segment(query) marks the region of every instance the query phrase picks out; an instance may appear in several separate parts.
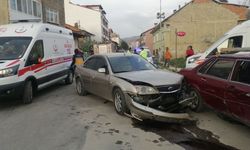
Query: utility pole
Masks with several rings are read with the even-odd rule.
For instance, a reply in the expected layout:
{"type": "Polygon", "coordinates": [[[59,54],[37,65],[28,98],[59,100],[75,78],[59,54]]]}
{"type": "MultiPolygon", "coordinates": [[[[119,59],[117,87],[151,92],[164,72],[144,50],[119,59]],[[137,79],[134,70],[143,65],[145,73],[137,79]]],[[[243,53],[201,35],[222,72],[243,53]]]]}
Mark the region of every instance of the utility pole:
{"type": "Polygon", "coordinates": [[[165,17],[165,13],[163,12],[162,14],[162,0],[160,0],[160,9],[158,13],[157,11],[157,19],[161,20],[160,21],[159,26],[160,24],[160,30],[162,26],[162,19],[166,18],[165,17]]]}
{"type": "Polygon", "coordinates": [[[162,0],[160,0],[160,9],[158,13],[157,11],[157,19],[161,20],[160,21],[159,25],[160,25],[159,29],[160,33],[159,32],[160,36],[161,42],[163,39],[163,34],[161,32],[162,23],[162,19],[166,18],[165,17],[165,13],[163,12],[162,11],[162,0]]]}

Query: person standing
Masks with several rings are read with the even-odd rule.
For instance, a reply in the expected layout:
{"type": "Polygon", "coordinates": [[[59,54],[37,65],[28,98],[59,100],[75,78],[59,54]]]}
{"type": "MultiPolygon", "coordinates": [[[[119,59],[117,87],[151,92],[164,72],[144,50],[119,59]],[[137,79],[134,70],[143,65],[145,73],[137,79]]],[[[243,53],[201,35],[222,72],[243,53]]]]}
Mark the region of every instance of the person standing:
{"type": "Polygon", "coordinates": [[[155,51],[155,63],[157,67],[159,64],[160,58],[159,53],[157,48],[155,51]]]}
{"type": "Polygon", "coordinates": [[[82,65],[84,63],[83,54],[77,47],[74,51],[74,55],[73,56],[71,65],[71,69],[73,72],[74,75],[74,72],[77,64],[78,65],[82,65]]]}
{"type": "Polygon", "coordinates": [[[172,58],[172,55],[168,47],[166,47],[165,54],[165,61],[164,65],[166,68],[166,64],[168,68],[169,67],[171,58],[172,58]]]}
{"type": "Polygon", "coordinates": [[[141,51],[139,55],[146,60],[147,60],[148,54],[147,50],[146,50],[143,48],[141,48],[141,51]]]}
{"type": "Polygon", "coordinates": [[[186,59],[191,56],[194,55],[194,50],[193,50],[191,45],[189,46],[188,47],[186,51],[186,59]]]}

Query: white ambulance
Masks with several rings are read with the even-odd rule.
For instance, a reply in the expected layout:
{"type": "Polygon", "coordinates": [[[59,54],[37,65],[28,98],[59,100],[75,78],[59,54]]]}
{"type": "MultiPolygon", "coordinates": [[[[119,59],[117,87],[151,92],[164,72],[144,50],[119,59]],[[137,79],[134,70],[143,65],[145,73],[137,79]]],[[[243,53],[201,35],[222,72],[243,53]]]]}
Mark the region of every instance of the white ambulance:
{"type": "Polygon", "coordinates": [[[55,25],[34,22],[30,23],[26,22],[27,23],[19,23],[4,25],[0,25],[0,95],[13,94],[22,96],[21,97],[24,104],[31,103],[33,98],[34,92],[38,90],[46,87],[63,79],[67,85],[73,83],[73,75],[71,70],[70,72],[70,65],[72,61],[72,57],[74,50],[74,43],[72,31],[55,25]]]}

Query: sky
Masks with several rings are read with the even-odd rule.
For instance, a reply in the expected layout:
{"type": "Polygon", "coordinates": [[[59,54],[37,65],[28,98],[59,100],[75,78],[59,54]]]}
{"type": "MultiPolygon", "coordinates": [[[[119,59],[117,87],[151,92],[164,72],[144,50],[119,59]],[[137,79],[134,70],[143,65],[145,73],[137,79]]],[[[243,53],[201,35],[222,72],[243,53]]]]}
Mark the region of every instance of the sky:
{"type": "MultiPolygon", "coordinates": [[[[143,32],[153,27],[154,23],[158,23],[160,19],[156,19],[156,14],[160,9],[160,1],[162,1],[162,12],[165,12],[166,17],[172,14],[173,10],[178,8],[179,5],[183,6],[191,0],[71,0],[72,2],[80,4],[89,5],[93,4],[102,5],[102,6],[106,12],[106,17],[109,21],[109,28],[112,28],[114,32],[118,33],[122,39],[123,38],[133,36],[139,36],[143,32]]],[[[242,3],[243,0],[228,0],[229,2],[234,3],[242,3]]]]}

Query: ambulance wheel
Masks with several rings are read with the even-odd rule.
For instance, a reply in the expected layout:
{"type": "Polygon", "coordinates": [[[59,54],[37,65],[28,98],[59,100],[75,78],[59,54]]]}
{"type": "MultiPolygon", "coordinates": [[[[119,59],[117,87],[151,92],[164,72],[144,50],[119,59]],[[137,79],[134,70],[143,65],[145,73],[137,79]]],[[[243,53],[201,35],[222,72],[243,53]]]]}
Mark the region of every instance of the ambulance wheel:
{"type": "Polygon", "coordinates": [[[33,92],[32,81],[27,81],[25,84],[23,93],[22,98],[22,100],[23,104],[28,104],[32,103],[33,99],[33,92]]]}
{"type": "Polygon", "coordinates": [[[72,71],[69,71],[67,78],[65,79],[65,83],[68,84],[72,84],[73,82],[73,77],[74,79],[73,75],[74,76],[72,71]]]}

